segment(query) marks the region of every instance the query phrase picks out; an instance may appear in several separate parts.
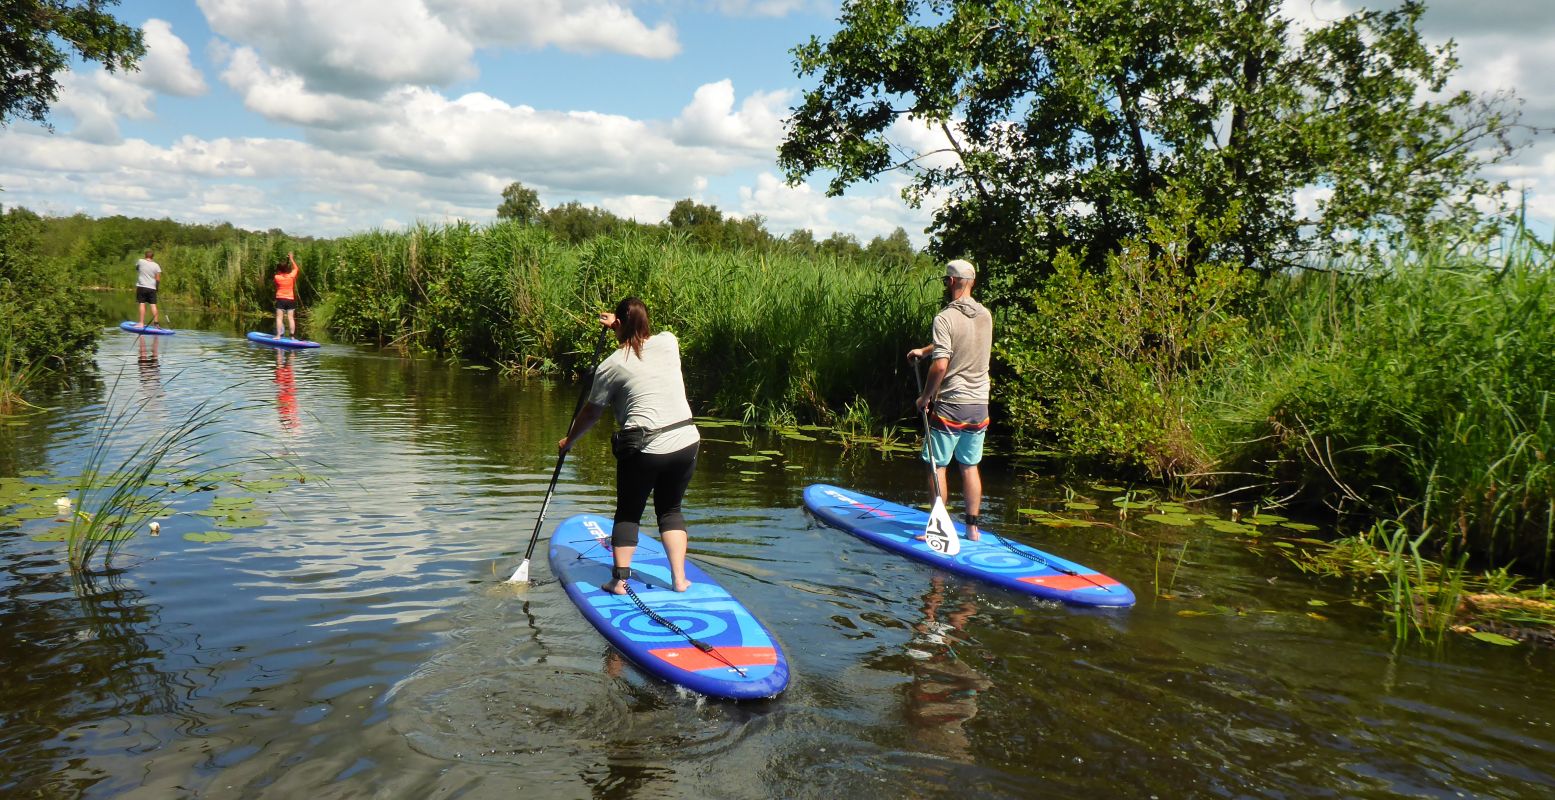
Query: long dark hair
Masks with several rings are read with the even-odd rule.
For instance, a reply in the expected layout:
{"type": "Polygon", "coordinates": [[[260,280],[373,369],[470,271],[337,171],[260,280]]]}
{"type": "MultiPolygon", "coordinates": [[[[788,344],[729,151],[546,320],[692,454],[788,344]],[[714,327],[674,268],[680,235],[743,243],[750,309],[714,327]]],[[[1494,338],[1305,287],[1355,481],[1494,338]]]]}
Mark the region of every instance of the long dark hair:
{"type": "Polygon", "coordinates": [[[289,260],[283,260],[276,265],[275,270],[275,274],[289,274],[292,270],[292,266],[289,260]]]}
{"type": "Polygon", "coordinates": [[[642,357],[642,345],[652,334],[648,310],[642,300],[636,297],[627,297],[618,303],[615,310],[617,321],[616,337],[622,345],[630,347],[640,360],[642,357]]]}

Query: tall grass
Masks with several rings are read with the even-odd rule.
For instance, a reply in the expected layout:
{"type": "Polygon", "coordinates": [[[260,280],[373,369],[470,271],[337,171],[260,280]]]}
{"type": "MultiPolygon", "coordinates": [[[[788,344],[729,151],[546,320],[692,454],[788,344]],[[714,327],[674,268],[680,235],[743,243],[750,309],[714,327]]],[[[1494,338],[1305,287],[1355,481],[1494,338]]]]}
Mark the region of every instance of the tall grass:
{"type": "Polygon", "coordinates": [[[1469,255],[1434,249],[1418,250],[1358,273],[1306,274],[1273,282],[1245,351],[1221,360],[1220,372],[1199,401],[1199,434],[1230,469],[1271,476],[1307,501],[1394,520],[1413,532],[1430,532],[1423,545],[1432,551],[1470,554],[1480,561],[1548,574],[1555,563],[1555,370],[1555,275],[1548,246],[1521,232],[1496,253],[1469,255]]]}
{"type": "MultiPolygon", "coordinates": [[[[674,237],[629,232],[593,238],[577,246],[560,242],[543,229],[508,222],[481,228],[461,223],[442,226],[419,225],[401,232],[374,231],[327,242],[298,245],[303,268],[303,305],[338,338],[402,346],[500,364],[515,372],[563,374],[576,372],[597,330],[593,317],[629,294],[645,299],[657,329],[672,330],[680,340],[691,393],[703,413],[739,415],[753,408],[762,419],[794,414],[826,422],[857,401],[903,413],[910,410],[911,380],[905,370],[904,351],[925,342],[940,290],[933,274],[859,261],[770,250],[714,251],[674,237]]],[[[175,248],[166,255],[167,287],[209,305],[257,311],[270,308],[268,276],[273,263],[295,244],[279,238],[258,237],[213,248],[175,248]]]]}

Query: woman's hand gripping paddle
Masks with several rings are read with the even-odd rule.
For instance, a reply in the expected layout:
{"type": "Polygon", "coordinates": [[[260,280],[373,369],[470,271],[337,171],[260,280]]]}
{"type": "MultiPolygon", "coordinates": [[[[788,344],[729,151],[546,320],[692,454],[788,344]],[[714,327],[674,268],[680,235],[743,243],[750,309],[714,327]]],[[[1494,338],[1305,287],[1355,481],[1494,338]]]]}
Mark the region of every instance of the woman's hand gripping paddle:
{"type": "MultiPolygon", "coordinates": [[[[543,500],[535,526],[522,561],[507,583],[529,583],[529,570],[531,559],[539,537],[550,501],[555,489],[567,453],[565,449],[559,453],[553,474],[543,500]]],[[[593,360],[594,367],[591,371],[577,400],[568,428],[569,436],[576,420],[592,387],[608,329],[603,331],[597,342],[593,360]]]]}
{"type": "MultiPolygon", "coordinates": [[[[938,466],[934,460],[928,411],[929,404],[925,404],[921,411],[924,430],[924,449],[928,456],[931,489],[933,496],[933,502],[923,537],[926,544],[934,551],[946,556],[956,556],[961,548],[958,534],[945,506],[942,488],[939,479],[938,466]]],[[[923,395],[922,358],[916,360],[914,375],[917,381],[919,396],[923,395]]]]}

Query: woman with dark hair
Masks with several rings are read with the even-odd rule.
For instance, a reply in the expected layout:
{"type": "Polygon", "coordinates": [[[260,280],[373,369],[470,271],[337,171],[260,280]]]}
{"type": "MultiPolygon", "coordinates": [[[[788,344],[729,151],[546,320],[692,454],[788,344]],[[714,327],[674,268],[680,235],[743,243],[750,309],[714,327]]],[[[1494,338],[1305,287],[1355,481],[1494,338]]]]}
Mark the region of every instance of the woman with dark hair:
{"type": "Polygon", "coordinates": [[[289,332],[289,338],[295,338],[296,281],[300,273],[300,268],[295,259],[293,254],[289,252],[286,261],[281,262],[276,266],[273,278],[276,286],[276,300],[275,304],[276,322],[276,339],[283,338],[283,333],[289,332]],[[286,327],[282,328],[285,321],[286,327]]]}
{"type": "Polygon", "coordinates": [[[681,593],[691,586],[684,569],[688,535],[680,504],[692,477],[700,442],[685,393],[677,338],[670,332],[652,333],[648,311],[642,300],[630,296],[616,305],[615,313],[600,313],[599,324],[615,332],[618,349],[600,364],[586,404],[575,419],[567,437],[558,442],[559,450],[567,451],[600,420],[606,404],[612,408],[619,430],[611,439],[617,459],[617,503],[612,534],[613,576],[603,590],[625,595],[642,515],[651,492],[661,537],[671,565],[673,589],[681,593]]]}

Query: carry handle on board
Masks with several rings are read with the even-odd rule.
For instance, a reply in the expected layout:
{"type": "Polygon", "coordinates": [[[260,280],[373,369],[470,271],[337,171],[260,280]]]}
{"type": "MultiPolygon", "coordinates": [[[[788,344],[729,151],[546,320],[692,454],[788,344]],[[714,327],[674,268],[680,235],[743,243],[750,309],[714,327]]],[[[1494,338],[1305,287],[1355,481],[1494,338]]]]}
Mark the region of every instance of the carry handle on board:
{"type": "MultiPolygon", "coordinates": [[[[529,567],[545,518],[548,507],[568,451],[564,450],[559,453],[555,467],[539,511],[538,517],[522,562],[507,582],[512,583],[527,583],[529,579],[529,567]]],[[[593,361],[594,366],[579,395],[568,426],[569,434],[593,385],[608,329],[602,331],[596,345],[593,361]]]]}
{"type": "MultiPolygon", "coordinates": [[[[961,551],[960,540],[944,503],[944,493],[939,479],[938,466],[934,460],[928,411],[932,402],[924,405],[921,413],[924,430],[924,449],[928,457],[930,481],[933,502],[924,534],[924,542],[934,551],[946,556],[955,556],[961,551]]],[[[915,361],[914,375],[917,382],[919,398],[923,395],[924,381],[922,373],[923,357],[918,357],[915,361]]]]}

